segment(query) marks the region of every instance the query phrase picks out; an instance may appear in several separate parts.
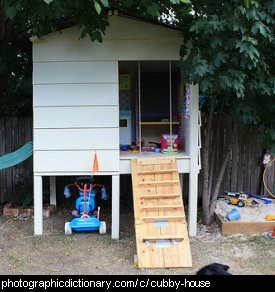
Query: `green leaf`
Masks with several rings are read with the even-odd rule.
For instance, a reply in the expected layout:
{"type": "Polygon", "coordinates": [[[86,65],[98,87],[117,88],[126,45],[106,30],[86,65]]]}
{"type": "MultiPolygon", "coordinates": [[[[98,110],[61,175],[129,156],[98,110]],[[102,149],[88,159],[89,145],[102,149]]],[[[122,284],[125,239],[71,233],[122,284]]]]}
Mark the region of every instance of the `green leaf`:
{"type": "Polygon", "coordinates": [[[251,0],[244,0],[244,1],[246,8],[250,8],[249,7],[251,3],[251,0]]]}
{"type": "Polygon", "coordinates": [[[236,46],[236,48],[239,48],[240,53],[244,52],[249,50],[249,44],[247,42],[237,41],[236,46]]]}
{"type": "Polygon", "coordinates": [[[244,36],[242,39],[242,41],[246,41],[252,43],[254,45],[258,45],[258,43],[257,39],[249,37],[250,36],[244,36]]]}
{"type": "Polygon", "coordinates": [[[159,13],[158,6],[154,3],[151,4],[153,5],[149,5],[147,9],[147,13],[151,15],[151,16],[155,16],[159,17],[160,15],[160,11],[159,13]]]}
{"type": "Polygon", "coordinates": [[[8,7],[5,11],[6,16],[11,19],[13,19],[15,16],[17,12],[15,8],[13,7],[8,7]]]}
{"type": "Polygon", "coordinates": [[[200,90],[204,93],[206,93],[208,89],[210,89],[212,86],[212,84],[210,80],[206,78],[203,78],[199,85],[200,85],[200,90]]]}
{"type": "Polygon", "coordinates": [[[45,3],[49,4],[54,0],[44,0],[45,3]]]}
{"type": "Polygon", "coordinates": [[[266,34],[266,30],[265,26],[261,21],[257,21],[252,27],[251,30],[253,34],[255,34],[259,31],[261,34],[265,36],[266,34]]]}
{"type": "Polygon", "coordinates": [[[217,37],[214,37],[211,43],[211,47],[213,48],[217,48],[218,46],[222,46],[222,39],[221,38],[216,36],[217,37]]]}
{"type": "Polygon", "coordinates": [[[180,1],[186,4],[190,4],[192,2],[189,0],[182,0],[180,1]]]}
{"type": "Polygon", "coordinates": [[[99,14],[101,13],[101,7],[99,3],[95,0],[94,0],[94,4],[96,12],[99,14]]]}
{"type": "Polygon", "coordinates": [[[109,1],[107,0],[100,0],[100,1],[104,7],[109,7],[109,1]]]}
{"type": "Polygon", "coordinates": [[[216,67],[220,67],[221,65],[226,63],[227,61],[227,59],[228,55],[222,52],[218,52],[214,57],[213,62],[216,67]]]}
{"type": "Polygon", "coordinates": [[[195,60],[196,63],[195,64],[196,68],[195,66],[195,72],[198,76],[202,77],[206,75],[207,72],[209,72],[208,64],[207,61],[200,59],[195,60]]]}

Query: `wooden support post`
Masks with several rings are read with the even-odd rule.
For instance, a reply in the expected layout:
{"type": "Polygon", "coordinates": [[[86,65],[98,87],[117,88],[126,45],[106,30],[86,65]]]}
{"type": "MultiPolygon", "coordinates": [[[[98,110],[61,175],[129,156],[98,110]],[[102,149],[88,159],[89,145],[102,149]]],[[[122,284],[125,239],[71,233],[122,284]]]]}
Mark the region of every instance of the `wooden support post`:
{"type": "Polygon", "coordinates": [[[119,239],[119,226],[120,202],[120,179],[119,175],[113,175],[112,178],[112,229],[111,233],[112,239],[119,239]]]}
{"type": "Polygon", "coordinates": [[[57,204],[56,201],[56,178],[55,176],[51,176],[50,179],[50,205],[54,205],[56,209],[57,204]]]}
{"type": "Polygon", "coordinates": [[[188,227],[189,235],[190,237],[195,236],[196,236],[197,228],[197,202],[198,194],[197,196],[198,190],[198,174],[190,172],[189,183],[189,192],[188,211],[188,227]]]}
{"type": "Polygon", "coordinates": [[[38,176],[34,175],[34,235],[42,235],[43,233],[43,195],[42,180],[42,176],[38,176]]]}
{"type": "Polygon", "coordinates": [[[199,162],[199,152],[198,129],[198,106],[199,102],[198,98],[198,85],[191,85],[191,107],[190,122],[189,141],[190,149],[189,147],[190,163],[189,186],[189,193],[188,216],[188,220],[189,236],[196,236],[197,224],[197,212],[198,190],[198,184],[199,162]]]}

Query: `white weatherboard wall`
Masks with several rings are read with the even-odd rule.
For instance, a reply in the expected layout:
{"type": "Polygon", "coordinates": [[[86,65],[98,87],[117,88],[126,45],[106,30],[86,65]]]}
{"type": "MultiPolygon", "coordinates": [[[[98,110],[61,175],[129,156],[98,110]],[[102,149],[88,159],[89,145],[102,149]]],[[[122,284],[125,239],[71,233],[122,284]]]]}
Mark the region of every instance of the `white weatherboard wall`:
{"type": "MultiPolygon", "coordinates": [[[[96,41],[92,43],[88,36],[83,39],[79,39],[80,35],[80,30],[76,27],[65,29],[61,32],[56,32],[40,38],[34,45],[33,57],[34,63],[43,62],[74,62],[73,66],[83,66],[83,70],[89,71],[89,66],[85,62],[80,65],[80,61],[125,61],[144,60],[148,61],[157,60],[179,60],[179,53],[182,42],[181,32],[173,29],[158,25],[147,23],[143,21],[116,16],[110,16],[109,21],[110,25],[107,29],[102,43],[96,41]]],[[[44,67],[51,74],[55,74],[51,69],[51,65],[44,67]]],[[[68,70],[70,65],[65,65],[68,70]]],[[[99,70],[98,74],[102,74],[99,70]]],[[[61,71],[55,67],[59,71],[61,71]]]]}
{"type": "Polygon", "coordinates": [[[34,107],[33,111],[34,117],[34,172],[47,174],[52,172],[59,173],[91,173],[94,152],[96,149],[101,172],[119,172],[119,133],[118,80],[118,62],[113,61],[61,62],[51,62],[34,63],[33,79],[34,87],[34,107]]]}

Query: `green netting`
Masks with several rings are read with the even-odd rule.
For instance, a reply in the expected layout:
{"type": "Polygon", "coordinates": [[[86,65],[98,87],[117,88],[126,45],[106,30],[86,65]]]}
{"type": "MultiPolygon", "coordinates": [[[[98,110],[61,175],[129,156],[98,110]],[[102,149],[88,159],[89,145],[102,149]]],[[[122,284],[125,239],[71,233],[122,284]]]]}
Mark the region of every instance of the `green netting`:
{"type": "Polygon", "coordinates": [[[33,143],[31,142],[27,142],[26,144],[17,150],[13,152],[0,157],[0,170],[8,168],[16,165],[24,161],[30,157],[31,155],[32,157],[33,147],[33,143]]]}

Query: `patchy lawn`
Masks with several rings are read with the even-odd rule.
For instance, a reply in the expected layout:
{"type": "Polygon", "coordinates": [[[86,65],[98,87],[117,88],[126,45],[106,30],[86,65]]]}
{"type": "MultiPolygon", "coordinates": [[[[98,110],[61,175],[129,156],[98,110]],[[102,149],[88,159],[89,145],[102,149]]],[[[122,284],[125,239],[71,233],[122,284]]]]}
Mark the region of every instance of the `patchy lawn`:
{"type": "MultiPolygon", "coordinates": [[[[66,236],[63,231],[65,219],[69,217],[68,213],[60,212],[50,218],[44,220],[45,235],[41,237],[33,237],[33,220],[6,219],[0,216],[0,274],[77,274],[81,275],[88,274],[193,274],[203,266],[214,262],[218,262],[230,265],[230,271],[234,274],[275,274],[275,243],[263,235],[257,236],[245,236],[221,237],[217,226],[215,225],[208,229],[203,226],[199,226],[199,235],[191,240],[191,247],[193,258],[193,268],[183,269],[166,269],[140,270],[134,264],[134,256],[136,252],[133,215],[125,214],[121,216],[121,239],[117,241],[111,240],[109,235],[102,236],[96,233],[89,234],[81,233],[66,236]]],[[[110,226],[110,222],[106,223],[110,226]]]]}

